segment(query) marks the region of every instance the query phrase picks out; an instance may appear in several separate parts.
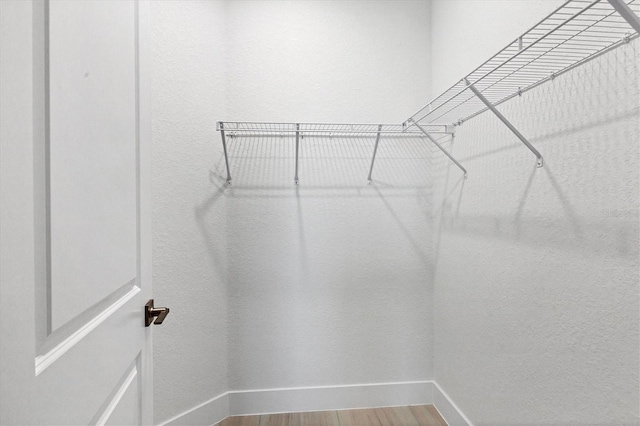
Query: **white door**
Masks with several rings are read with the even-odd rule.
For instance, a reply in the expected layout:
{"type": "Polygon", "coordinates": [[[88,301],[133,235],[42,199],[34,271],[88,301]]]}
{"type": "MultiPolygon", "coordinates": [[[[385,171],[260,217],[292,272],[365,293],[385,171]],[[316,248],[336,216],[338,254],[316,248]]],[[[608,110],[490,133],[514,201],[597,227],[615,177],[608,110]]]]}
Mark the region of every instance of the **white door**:
{"type": "Polygon", "coordinates": [[[144,325],[144,305],[151,297],[151,264],[149,194],[149,148],[150,124],[147,94],[147,3],[130,0],[56,0],[46,1],[0,0],[1,85],[0,202],[0,424],[148,424],[152,422],[151,328],[144,325]]]}

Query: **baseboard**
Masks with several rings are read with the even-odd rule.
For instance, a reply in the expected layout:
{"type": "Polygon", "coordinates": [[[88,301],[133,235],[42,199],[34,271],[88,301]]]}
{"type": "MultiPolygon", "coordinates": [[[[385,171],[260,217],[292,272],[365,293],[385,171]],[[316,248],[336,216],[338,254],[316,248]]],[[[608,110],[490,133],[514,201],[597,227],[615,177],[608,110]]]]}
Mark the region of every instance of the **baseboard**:
{"type": "Polygon", "coordinates": [[[433,400],[433,383],[429,381],[413,382],[387,383],[334,386],[238,391],[229,392],[230,415],[264,414],[273,413],[333,410],[387,406],[430,404],[433,400]]]}
{"type": "Polygon", "coordinates": [[[210,426],[219,422],[229,416],[229,394],[226,392],[218,396],[196,406],[160,424],[162,426],[192,425],[195,426],[210,426]]]}
{"type": "Polygon", "coordinates": [[[432,404],[437,408],[449,425],[472,425],[439,386],[433,381],[386,383],[351,385],[233,391],[227,392],[201,404],[161,424],[171,426],[180,425],[209,426],[218,422],[229,416],[311,411],[336,410],[362,408],[432,404]]]}
{"type": "Polygon", "coordinates": [[[435,381],[433,382],[434,388],[434,399],[433,404],[440,413],[449,426],[473,426],[473,424],[464,414],[443,389],[435,381]]]}

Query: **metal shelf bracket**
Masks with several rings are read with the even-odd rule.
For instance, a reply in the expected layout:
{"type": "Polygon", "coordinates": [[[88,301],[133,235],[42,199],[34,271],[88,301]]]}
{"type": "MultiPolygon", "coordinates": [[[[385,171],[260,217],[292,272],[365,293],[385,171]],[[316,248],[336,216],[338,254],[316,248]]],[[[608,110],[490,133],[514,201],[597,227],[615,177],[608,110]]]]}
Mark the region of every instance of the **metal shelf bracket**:
{"type": "Polygon", "coordinates": [[[416,127],[421,130],[421,132],[449,158],[452,162],[456,164],[456,166],[462,170],[464,174],[464,179],[467,179],[468,174],[466,169],[447,151],[427,132],[420,124],[411,120],[416,127]]]}
{"type": "Polygon", "coordinates": [[[298,158],[299,160],[299,150],[300,128],[300,124],[296,124],[296,130],[295,135],[296,139],[295,146],[295,174],[294,181],[297,186],[299,182],[298,174],[299,164],[298,158]]]}
{"type": "Polygon", "coordinates": [[[376,156],[377,151],[380,139],[382,127],[382,125],[378,125],[378,129],[376,137],[375,145],[368,176],[368,184],[371,185],[372,181],[372,173],[376,156]]]}
{"type": "Polygon", "coordinates": [[[508,127],[510,131],[514,133],[514,134],[537,158],[537,167],[543,167],[543,158],[539,151],[506,119],[484,95],[472,84],[465,78],[464,81],[468,87],[482,103],[508,127]]]}
{"type": "Polygon", "coordinates": [[[224,122],[218,122],[218,125],[221,135],[222,142],[224,151],[225,161],[227,176],[226,181],[227,185],[231,185],[231,178],[228,157],[226,139],[224,127],[224,122]]]}
{"type": "Polygon", "coordinates": [[[640,34],[640,19],[631,9],[627,3],[622,0],[608,0],[612,7],[628,22],[630,26],[632,26],[636,33],[640,34]]]}

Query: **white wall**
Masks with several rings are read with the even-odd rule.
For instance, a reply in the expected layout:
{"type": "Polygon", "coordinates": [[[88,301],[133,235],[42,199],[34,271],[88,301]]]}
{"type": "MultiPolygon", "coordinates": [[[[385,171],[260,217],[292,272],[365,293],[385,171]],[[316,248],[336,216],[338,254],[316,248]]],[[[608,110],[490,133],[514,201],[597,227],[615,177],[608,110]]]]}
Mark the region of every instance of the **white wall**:
{"type": "Polygon", "coordinates": [[[545,169],[534,169],[534,157],[490,115],[482,115],[459,128],[454,153],[470,171],[463,186],[458,171],[429,145],[418,140],[384,141],[370,187],[365,181],[373,140],[302,140],[300,187],[293,186],[293,143],[292,139],[229,140],[233,186],[224,188],[224,162],[215,120],[401,122],[434,93],[440,92],[557,6],[559,1],[445,1],[432,2],[318,1],[292,2],[154,2],[154,272],[156,300],[172,307],[171,317],[155,331],[156,419],[161,422],[229,390],[387,382],[435,379],[476,424],[638,422],[638,45],[637,41],[501,107],[545,155],[545,169]]]}
{"type": "Polygon", "coordinates": [[[219,135],[214,130],[216,120],[330,121],[345,122],[401,122],[428,98],[430,77],[429,6],[427,1],[184,2],[154,2],[155,95],[154,100],[154,281],[156,301],[173,309],[166,322],[155,330],[156,420],[161,422],[227,390],[431,380],[433,323],[431,298],[432,255],[431,182],[428,170],[432,150],[422,141],[382,141],[374,176],[376,184],[368,187],[366,179],[374,140],[303,140],[299,187],[293,185],[293,140],[229,141],[233,186],[224,189],[224,163],[219,135]]]}
{"type": "Polygon", "coordinates": [[[227,278],[224,199],[214,203],[219,193],[208,175],[215,164],[217,143],[214,120],[225,115],[224,4],[220,2],[157,1],[152,3],[153,35],[153,164],[153,264],[154,296],[157,305],[171,307],[171,312],[162,326],[154,327],[154,377],[155,419],[157,424],[227,390],[227,278]]]}
{"type": "MultiPolygon", "coordinates": [[[[435,326],[435,379],[475,424],[637,424],[639,407],[638,200],[639,81],[639,44],[637,40],[499,107],[544,155],[545,167],[536,170],[534,156],[494,117],[486,113],[459,127],[454,148],[455,155],[469,170],[469,179],[462,184],[458,171],[443,162],[435,204],[436,231],[435,326]]],[[[490,55],[560,3],[555,1],[543,2],[435,1],[432,6],[434,90],[440,90],[472,69],[484,57],[490,55]]]]}
{"type": "MultiPolygon", "coordinates": [[[[230,388],[236,390],[262,388],[391,382],[429,379],[432,375],[430,359],[432,328],[429,265],[430,204],[425,204],[430,183],[414,160],[396,159],[408,166],[404,180],[389,174],[388,156],[400,153],[387,144],[375,173],[381,180],[380,186],[367,187],[366,176],[374,140],[302,140],[299,188],[293,185],[293,140],[276,138],[257,142],[241,141],[231,143],[233,187],[225,193],[229,205],[226,225],[229,260],[229,298],[230,388]]],[[[232,2],[229,8],[229,45],[228,114],[232,119],[285,121],[398,122],[428,95],[429,69],[428,3],[424,2],[317,2],[232,2]]]]}
{"type": "Polygon", "coordinates": [[[228,108],[227,120],[334,122],[400,123],[429,98],[430,60],[429,1],[368,1],[311,1],[230,1],[228,8],[228,108]]]}

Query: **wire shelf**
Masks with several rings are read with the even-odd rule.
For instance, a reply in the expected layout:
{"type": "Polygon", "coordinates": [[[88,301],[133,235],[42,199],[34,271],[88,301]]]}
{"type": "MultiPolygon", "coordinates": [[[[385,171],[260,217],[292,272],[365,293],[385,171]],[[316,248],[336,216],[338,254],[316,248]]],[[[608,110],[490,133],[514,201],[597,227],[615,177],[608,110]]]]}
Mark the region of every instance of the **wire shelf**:
{"type": "Polygon", "coordinates": [[[220,132],[223,145],[227,175],[227,183],[231,184],[231,172],[229,166],[229,159],[226,139],[240,136],[260,139],[278,137],[295,139],[295,171],[294,182],[298,185],[299,155],[300,141],[306,137],[330,138],[367,138],[375,141],[367,182],[372,183],[372,174],[379,143],[384,135],[386,139],[407,140],[411,138],[421,140],[425,138],[429,140],[444,151],[442,147],[429,133],[425,133],[426,129],[433,134],[453,134],[454,126],[438,124],[433,124],[408,130],[399,124],[343,124],[321,123],[285,123],[263,122],[226,122],[219,121],[216,130],[220,132]]]}
{"type": "MultiPolygon", "coordinates": [[[[227,136],[231,137],[235,135],[252,136],[294,135],[298,133],[303,137],[308,136],[331,137],[335,136],[366,137],[374,137],[378,134],[387,135],[394,135],[398,137],[424,137],[424,133],[418,129],[405,130],[401,124],[346,124],[324,123],[285,123],[263,122],[225,122],[217,122],[217,130],[225,132],[227,136]]],[[[446,133],[451,134],[454,129],[452,125],[432,124],[424,127],[431,133],[438,134],[446,133]]]]}
{"type": "Polygon", "coordinates": [[[323,137],[376,138],[368,176],[370,184],[379,143],[382,135],[404,138],[409,137],[425,138],[440,150],[467,176],[467,170],[431,135],[436,134],[450,134],[452,139],[456,126],[488,110],[494,113],[536,157],[538,168],[543,166],[543,155],[494,107],[638,37],[640,33],[640,0],[569,0],[473,71],[422,108],[400,125],[392,124],[271,123],[263,122],[217,122],[217,129],[221,134],[224,150],[227,174],[227,183],[231,184],[226,137],[247,136],[295,136],[295,171],[294,182],[298,184],[299,154],[300,140],[306,137],[323,137]]]}
{"type": "MultiPolygon", "coordinates": [[[[469,74],[419,110],[402,124],[407,129],[413,129],[416,122],[424,126],[433,123],[446,123],[458,125],[490,109],[485,101],[495,106],[550,80],[608,51],[637,38],[638,34],[628,21],[616,11],[612,3],[604,0],[569,0],[469,74]],[[474,89],[484,97],[485,102],[475,93],[474,89]]],[[[640,12],[640,0],[619,0],[637,16],[640,12]]]]}

